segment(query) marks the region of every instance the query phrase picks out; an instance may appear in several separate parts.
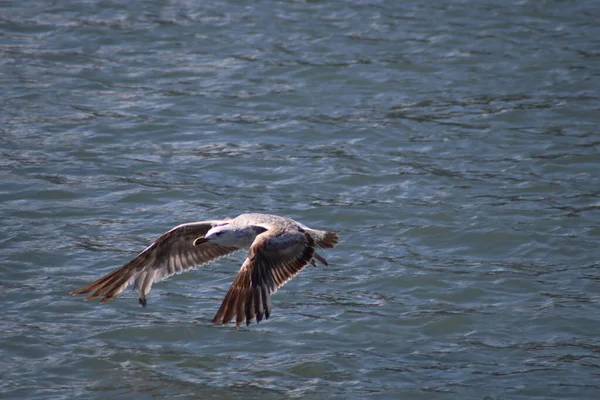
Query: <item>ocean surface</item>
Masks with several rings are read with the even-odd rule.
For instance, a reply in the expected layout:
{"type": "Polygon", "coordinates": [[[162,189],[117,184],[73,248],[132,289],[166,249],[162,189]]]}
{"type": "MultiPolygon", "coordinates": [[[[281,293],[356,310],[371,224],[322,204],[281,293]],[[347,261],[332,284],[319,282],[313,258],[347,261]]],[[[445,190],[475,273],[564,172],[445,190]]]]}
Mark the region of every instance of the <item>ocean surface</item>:
{"type": "Polygon", "coordinates": [[[23,1],[0,2],[0,399],[599,399],[600,393],[600,9],[596,1],[212,1],[23,1]],[[271,319],[247,327],[213,326],[210,322],[245,256],[243,252],[153,286],[145,310],[131,291],[103,306],[68,293],[124,264],[163,232],[183,222],[236,216],[244,212],[266,212],[292,217],[311,227],[336,231],[342,239],[335,249],[322,252],[330,266],[308,267],[274,295],[271,319]]]}

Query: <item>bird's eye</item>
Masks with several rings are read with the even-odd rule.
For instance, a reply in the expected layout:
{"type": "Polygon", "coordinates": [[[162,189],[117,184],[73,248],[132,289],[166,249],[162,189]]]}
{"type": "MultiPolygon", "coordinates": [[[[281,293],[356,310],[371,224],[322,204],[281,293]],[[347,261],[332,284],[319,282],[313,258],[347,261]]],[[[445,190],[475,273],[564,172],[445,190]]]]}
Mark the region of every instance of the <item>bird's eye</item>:
{"type": "Polygon", "coordinates": [[[216,236],[220,236],[223,232],[216,232],[215,234],[216,236]]]}

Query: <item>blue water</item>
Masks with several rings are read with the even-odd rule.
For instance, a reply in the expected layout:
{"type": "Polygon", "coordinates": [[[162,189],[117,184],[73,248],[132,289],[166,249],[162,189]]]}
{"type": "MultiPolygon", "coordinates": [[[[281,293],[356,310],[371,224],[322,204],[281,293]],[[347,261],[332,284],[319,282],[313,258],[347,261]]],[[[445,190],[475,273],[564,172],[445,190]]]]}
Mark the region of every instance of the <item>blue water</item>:
{"type": "Polygon", "coordinates": [[[0,3],[0,306],[0,397],[4,399],[150,399],[162,398],[269,399],[293,398],[390,399],[595,399],[600,397],[599,251],[600,229],[600,11],[594,2],[403,2],[387,1],[311,2],[218,2],[21,1],[0,3]],[[338,232],[342,242],[324,253],[330,266],[306,269],[274,295],[271,319],[242,328],[213,326],[210,322],[245,256],[238,254],[155,285],[143,310],[132,292],[102,306],[67,293],[124,264],[162,233],[179,223],[237,215],[244,212],[268,212],[292,217],[310,226],[338,232]]]}

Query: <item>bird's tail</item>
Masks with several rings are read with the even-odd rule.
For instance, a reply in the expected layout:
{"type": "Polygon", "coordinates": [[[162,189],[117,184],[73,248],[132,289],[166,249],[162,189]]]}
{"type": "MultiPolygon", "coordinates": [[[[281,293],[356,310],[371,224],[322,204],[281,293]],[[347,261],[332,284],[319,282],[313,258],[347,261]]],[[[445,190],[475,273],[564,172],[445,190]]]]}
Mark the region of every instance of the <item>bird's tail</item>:
{"type": "Polygon", "coordinates": [[[339,241],[339,237],[336,233],[332,232],[316,230],[310,230],[309,233],[315,242],[316,246],[323,249],[329,249],[334,247],[339,241]]]}

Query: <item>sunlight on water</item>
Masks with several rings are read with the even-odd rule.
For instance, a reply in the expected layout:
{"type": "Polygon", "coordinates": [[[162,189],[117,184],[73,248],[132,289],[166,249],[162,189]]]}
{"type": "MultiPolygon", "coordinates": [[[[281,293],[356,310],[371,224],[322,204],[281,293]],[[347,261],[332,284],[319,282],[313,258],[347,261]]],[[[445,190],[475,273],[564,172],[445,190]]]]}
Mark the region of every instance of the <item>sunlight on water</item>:
{"type": "Polygon", "coordinates": [[[292,398],[454,399],[459,398],[598,398],[598,304],[600,213],[597,134],[599,101],[598,12],[590,2],[555,3],[369,2],[161,3],[77,2],[70,4],[27,1],[2,5],[0,60],[3,91],[0,136],[0,260],[0,297],[3,308],[0,341],[0,395],[3,399],[292,398]],[[287,215],[312,227],[339,232],[342,243],[327,253],[328,267],[308,268],[274,295],[272,318],[244,329],[209,324],[245,255],[238,254],[155,285],[143,310],[131,291],[103,306],[67,295],[70,291],[122,265],[162,233],[179,223],[237,215],[245,211],[287,215]]]}

